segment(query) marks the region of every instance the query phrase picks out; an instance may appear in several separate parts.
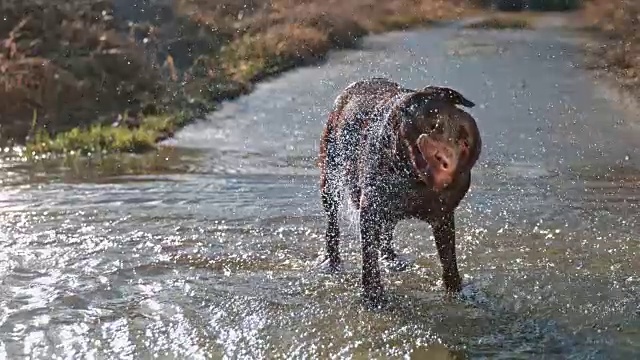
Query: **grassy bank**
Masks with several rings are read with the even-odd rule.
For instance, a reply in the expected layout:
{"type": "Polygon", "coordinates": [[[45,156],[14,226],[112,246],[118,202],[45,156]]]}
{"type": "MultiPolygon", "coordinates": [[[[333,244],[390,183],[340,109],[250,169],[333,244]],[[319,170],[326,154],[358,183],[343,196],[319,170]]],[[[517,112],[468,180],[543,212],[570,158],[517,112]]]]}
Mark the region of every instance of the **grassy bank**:
{"type": "Polygon", "coordinates": [[[493,14],[483,19],[469,23],[466,27],[473,29],[492,29],[496,30],[515,29],[531,29],[533,26],[533,22],[536,16],[528,12],[520,12],[518,13],[499,13],[493,14]]]}
{"type": "Polygon", "coordinates": [[[8,0],[2,2],[2,12],[7,18],[0,25],[0,137],[28,145],[28,153],[68,153],[140,152],[155,148],[157,141],[167,137],[192,119],[214,109],[216,103],[249,92],[257,81],[291,68],[320,61],[330,49],[352,47],[365,34],[424,25],[435,20],[459,18],[467,9],[465,0],[247,0],[8,0]]]}
{"type": "Polygon", "coordinates": [[[610,1],[604,0],[591,0],[585,3],[584,14],[584,19],[591,28],[595,30],[599,37],[598,41],[588,47],[589,53],[589,64],[596,68],[612,73],[621,87],[635,91],[640,90],[640,2],[633,0],[610,1]]]}

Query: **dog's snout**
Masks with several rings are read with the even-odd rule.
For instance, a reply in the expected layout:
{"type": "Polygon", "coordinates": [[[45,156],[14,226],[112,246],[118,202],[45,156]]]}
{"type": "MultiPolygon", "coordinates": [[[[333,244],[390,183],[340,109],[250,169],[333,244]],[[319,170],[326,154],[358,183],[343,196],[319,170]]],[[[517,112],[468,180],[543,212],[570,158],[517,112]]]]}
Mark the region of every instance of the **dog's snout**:
{"type": "Polygon", "coordinates": [[[441,169],[445,170],[449,170],[449,169],[451,162],[449,158],[444,154],[440,152],[437,152],[434,157],[438,164],[441,169]]]}

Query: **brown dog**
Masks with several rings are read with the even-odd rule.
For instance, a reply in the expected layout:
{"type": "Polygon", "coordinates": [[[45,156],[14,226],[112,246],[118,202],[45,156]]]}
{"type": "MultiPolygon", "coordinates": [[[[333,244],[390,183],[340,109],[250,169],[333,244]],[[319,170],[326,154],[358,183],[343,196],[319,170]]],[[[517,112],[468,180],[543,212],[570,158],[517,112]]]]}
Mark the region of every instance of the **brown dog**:
{"type": "Polygon", "coordinates": [[[476,106],[456,91],[448,88],[428,86],[419,91],[404,88],[392,81],[382,78],[373,78],[352,83],[338,96],[323,131],[320,147],[321,191],[323,207],[327,217],[326,240],[326,252],[322,267],[326,270],[335,271],[340,267],[338,212],[343,198],[361,213],[359,221],[363,261],[362,283],[365,300],[377,302],[383,293],[378,258],[380,252],[384,260],[393,261],[398,258],[391,245],[394,228],[401,219],[415,218],[428,222],[432,227],[443,270],[443,282],[448,292],[459,292],[461,283],[456,261],[454,211],[469,189],[472,169],[481,152],[481,138],[474,118],[455,105],[470,107],[476,106]]]}

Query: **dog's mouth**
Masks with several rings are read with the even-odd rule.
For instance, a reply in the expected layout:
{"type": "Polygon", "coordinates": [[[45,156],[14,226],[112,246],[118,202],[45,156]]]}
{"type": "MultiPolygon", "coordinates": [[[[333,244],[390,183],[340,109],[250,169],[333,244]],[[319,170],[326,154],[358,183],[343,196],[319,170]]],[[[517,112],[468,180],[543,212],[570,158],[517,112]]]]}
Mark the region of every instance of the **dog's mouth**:
{"type": "Polygon", "coordinates": [[[428,135],[424,134],[418,138],[417,147],[419,151],[419,156],[423,159],[416,166],[422,180],[426,183],[432,186],[434,190],[441,191],[448,187],[455,180],[455,176],[457,165],[457,157],[448,144],[431,139],[428,135]]]}

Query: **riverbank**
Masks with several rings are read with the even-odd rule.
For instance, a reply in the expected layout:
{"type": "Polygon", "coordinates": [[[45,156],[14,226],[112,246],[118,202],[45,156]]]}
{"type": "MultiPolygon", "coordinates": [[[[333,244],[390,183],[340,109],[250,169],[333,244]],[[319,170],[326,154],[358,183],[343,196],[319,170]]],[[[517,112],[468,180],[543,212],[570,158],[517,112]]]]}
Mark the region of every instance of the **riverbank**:
{"type": "Polygon", "coordinates": [[[636,1],[624,0],[613,2],[602,0],[591,0],[585,3],[583,19],[588,27],[592,29],[596,40],[587,47],[588,53],[588,63],[592,68],[611,74],[622,89],[636,93],[640,92],[640,3],[636,1]]]}
{"type": "Polygon", "coordinates": [[[231,0],[157,0],[132,2],[116,0],[75,0],[70,2],[35,0],[4,1],[2,11],[7,17],[0,27],[0,83],[0,135],[6,143],[26,144],[28,153],[63,153],[142,152],[154,148],[157,142],[168,137],[191,120],[215,109],[215,103],[249,93],[256,82],[294,67],[319,62],[330,49],[355,47],[359,38],[367,34],[427,25],[433,21],[457,19],[474,10],[465,1],[423,0],[400,0],[312,1],[284,0],[243,2],[231,0]]]}
{"type": "MultiPolygon", "coordinates": [[[[27,154],[142,152],[154,149],[159,141],[170,137],[187,123],[214,110],[217,103],[249,93],[258,81],[295,67],[318,63],[332,49],[356,47],[361,37],[368,34],[427,25],[439,20],[451,20],[482,13],[488,14],[464,1],[416,0],[397,0],[385,2],[374,0],[307,2],[299,0],[253,1],[250,6],[236,0],[155,0],[133,3],[116,0],[75,0],[69,3],[38,0],[16,1],[3,3],[3,13],[8,14],[0,29],[0,120],[0,137],[3,143],[27,145],[27,154]]],[[[613,74],[622,88],[640,88],[640,32],[634,19],[640,6],[631,1],[624,1],[615,7],[603,0],[591,0],[572,18],[593,30],[598,40],[587,48],[591,67],[613,74]]],[[[510,13],[489,13],[484,21],[472,23],[468,27],[493,28],[529,28],[536,13],[510,13]]]]}

